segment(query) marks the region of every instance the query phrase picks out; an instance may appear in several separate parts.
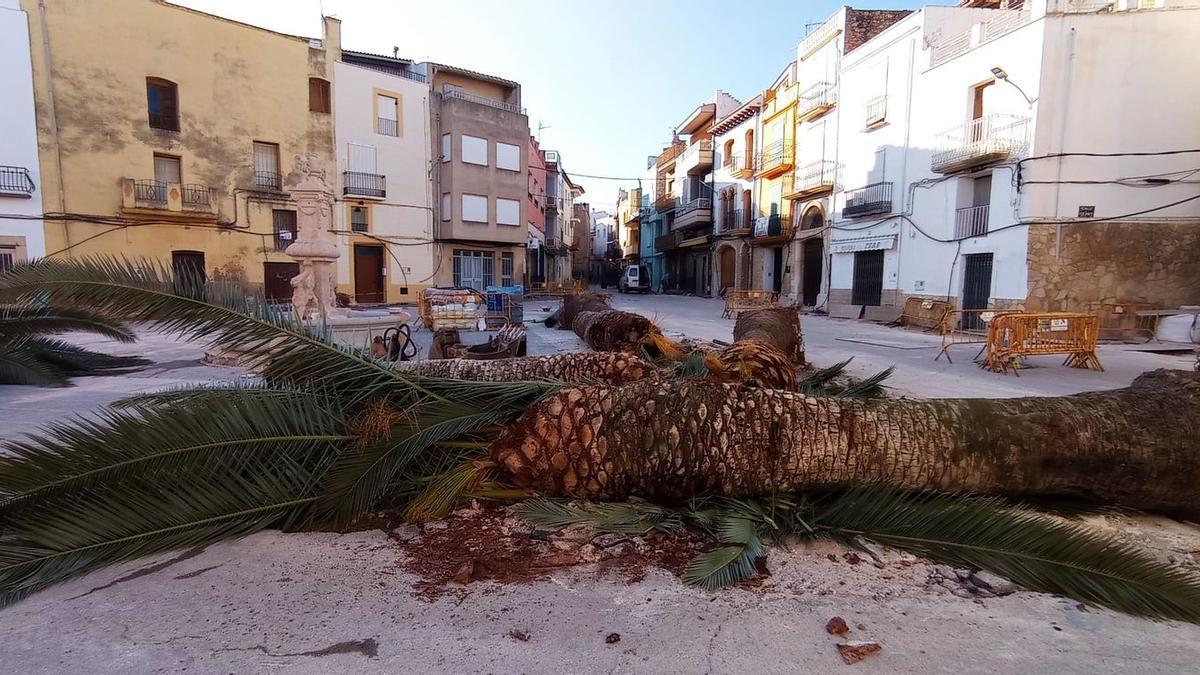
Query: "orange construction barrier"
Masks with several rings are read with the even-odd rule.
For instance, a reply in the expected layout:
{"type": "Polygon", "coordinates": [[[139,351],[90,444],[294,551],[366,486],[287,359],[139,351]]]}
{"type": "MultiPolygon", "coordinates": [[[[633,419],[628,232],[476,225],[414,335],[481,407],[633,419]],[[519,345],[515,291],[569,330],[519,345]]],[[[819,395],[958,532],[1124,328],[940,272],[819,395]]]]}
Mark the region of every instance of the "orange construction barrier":
{"type": "Polygon", "coordinates": [[[915,326],[931,330],[939,330],[946,319],[946,314],[954,309],[954,304],[952,299],[912,296],[906,298],[902,313],[896,324],[903,326],[915,326]]]}
{"type": "Polygon", "coordinates": [[[988,326],[998,315],[1006,313],[1020,313],[1015,310],[977,309],[965,310],[957,310],[949,309],[943,315],[942,320],[936,328],[942,339],[941,349],[934,361],[939,360],[943,355],[953,364],[949,350],[953,346],[965,344],[976,344],[981,346],[976,359],[985,351],[988,340],[988,326]]]}
{"type": "Polygon", "coordinates": [[[1097,315],[1100,323],[1100,335],[1102,339],[1116,338],[1122,340],[1133,337],[1144,338],[1146,342],[1155,341],[1160,316],[1152,312],[1160,308],[1149,304],[1129,303],[1110,303],[1097,302],[1089,304],[1087,313],[1097,315]]]}
{"type": "Polygon", "coordinates": [[[1020,358],[1042,355],[1067,355],[1064,365],[1079,368],[1091,368],[1104,371],[1095,351],[1101,323],[1096,315],[1064,312],[1044,313],[1007,313],[998,315],[988,323],[988,335],[985,360],[980,366],[996,372],[1017,372],[1020,358]]]}

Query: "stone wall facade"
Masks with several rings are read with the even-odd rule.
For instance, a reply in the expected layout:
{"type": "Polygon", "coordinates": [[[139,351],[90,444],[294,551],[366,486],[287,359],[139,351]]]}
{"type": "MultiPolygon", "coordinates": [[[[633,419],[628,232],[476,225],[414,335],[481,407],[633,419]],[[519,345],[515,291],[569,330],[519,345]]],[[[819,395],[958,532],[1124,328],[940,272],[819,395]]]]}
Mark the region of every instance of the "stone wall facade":
{"type": "Polygon", "coordinates": [[[1116,303],[1143,304],[1164,308],[1200,303],[1200,222],[1177,223],[1106,222],[1096,223],[1032,224],[1029,233],[1027,309],[1031,311],[1087,311],[1093,303],[1116,303]],[[1061,241],[1056,245],[1056,232],[1061,226],[1061,241]]]}

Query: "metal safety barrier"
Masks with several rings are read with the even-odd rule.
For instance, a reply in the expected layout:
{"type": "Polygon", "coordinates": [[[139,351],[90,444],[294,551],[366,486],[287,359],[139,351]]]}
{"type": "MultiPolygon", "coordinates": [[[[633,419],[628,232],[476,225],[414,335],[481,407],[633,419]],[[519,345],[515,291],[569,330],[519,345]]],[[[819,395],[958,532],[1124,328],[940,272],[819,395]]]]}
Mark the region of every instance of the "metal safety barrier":
{"type": "Polygon", "coordinates": [[[954,346],[966,344],[981,345],[977,358],[985,351],[988,343],[989,325],[997,316],[1010,313],[1020,313],[1014,310],[978,309],[960,310],[948,309],[943,315],[942,321],[937,329],[942,338],[941,349],[934,361],[938,360],[944,355],[949,363],[953,363],[949,349],[954,346]]]}
{"type": "Polygon", "coordinates": [[[902,313],[896,324],[903,326],[914,326],[923,328],[927,330],[940,330],[948,312],[952,311],[954,304],[952,299],[945,299],[914,296],[906,298],[902,313]]]}
{"type": "Polygon", "coordinates": [[[1099,320],[1101,338],[1123,339],[1134,337],[1145,337],[1145,343],[1156,340],[1158,324],[1161,317],[1151,311],[1161,309],[1151,304],[1094,302],[1089,304],[1087,313],[1096,315],[1099,320]]]}
{"type": "Polygon", "coordinates": [[[735,318],[739,312],[778,306],[779,293],[761,290],[727,290],[725,297],[725,306],[723,311],[722,318],[735,318]]]}
{"type": "Polygon", "coordinates": [[[981,366],[995,372],[1017,372],[1022,358],[1045,355],[1067,355],[1063,365],[1078,368],[1088,368],[1104,371],[1095,352],[1100,323],[1097,315],[1063,312],[1048,313],[1008,313],[996,315],[989,323],[985,358],[981,366]]]}

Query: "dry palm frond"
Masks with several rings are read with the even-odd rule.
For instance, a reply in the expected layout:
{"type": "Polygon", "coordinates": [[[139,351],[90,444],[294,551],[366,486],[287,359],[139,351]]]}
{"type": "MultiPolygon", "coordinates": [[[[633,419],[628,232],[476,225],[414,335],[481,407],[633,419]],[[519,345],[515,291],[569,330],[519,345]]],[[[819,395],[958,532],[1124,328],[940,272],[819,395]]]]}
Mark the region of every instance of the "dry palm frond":
{"type": "Polygon", "coordinates": [[[671,532],[679,529],[682,523],[679,513],[674,510],[643,502],[632,501],[626,502],[571,505],[548,499],[535,499],[522,503],[518,508],[518,515],[533,524],[544,527],[563,529],[575,526],[588,527],[599,531],[627,534],[645,534],[652,531],[671,532]]]}
{"type": "Polygon", "coordinates": [[[796,365],[790,358],[771,343],[753,339],[739,341],[716,352],[710,352],[705,360],[709,377],[715,381],[734,384],[743,384],[759,387],[792,391],[796,390],[796,365]]]}
{"type": "Polygon", "coordinates": [[[490,484],[497,472],[497,465],[489,460],[477,458],[463,462],[451,469],[433,478],[426,489],[410,501],[405,513],[405,520],[412,522],[427,522],[444,517],[463,496],[485,484],[490,484]]]}

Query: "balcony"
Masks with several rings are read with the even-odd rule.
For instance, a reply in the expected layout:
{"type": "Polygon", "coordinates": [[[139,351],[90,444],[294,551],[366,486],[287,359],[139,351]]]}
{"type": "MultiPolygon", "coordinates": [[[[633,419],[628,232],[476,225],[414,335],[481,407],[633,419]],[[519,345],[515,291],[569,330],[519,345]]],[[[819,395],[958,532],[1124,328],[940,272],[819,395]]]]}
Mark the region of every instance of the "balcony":
{"type": "Polygon", "coordinates": [[[790,226],[790,219],[784,214],[777,213],[768,215],[760,216],[754,221],[753,238],[757,244],[771,244],[790,239],[792,234],[790,226]]]}
{"type": "Polygon", "coordinates": [[[1006,160],[1027,150],[1029,118],[1005,114],[991,114],[965,123],[938,134],[935,143],[936,148],[931,158],[931,168],[934,172],[946,174],[973,168],[994,162],[1006,160]]]}
{"type": "Polygon", "coordinates": [[[447,88],[442,93],[442,97],[443,101],[450,100],[461,100],[476,104],[490,107],[522,115],[526,114],[526,109],[518,105],[490,98],[469,93],[464,90],[455,88],[447,88]]]}
{"type": "Polygon", "coordinates": [[[719,233],[729,235],[739,235],[747,233],[751,229],[751,224],[747,217],[747,212],[741,209],[735,209],[723,212],[719,220],[719,233]]]}
{"type": "Polygon", "coordinates": [[[770,178],[780,175],[794,167],[794,146],[791,140],[778,140],[764,146],[757,159],[757,173],[759,177],[770,178]]]}
{"type": "Polygon", "coordinates": [[[755,167],[753,155],[733,155],[728,159],[727,166],[730,174],[735,178],[746,180],[753,177],[755,167]]]}
{"type": "Polygon", "coordinates": [[[846,202],[842,212],[844,217],[858,217],[868,215],[890,213],[892,209],[892,182],[877,182],[846,192],[846,202]]]}
{"type": "Polygon", "coordinates": [[[692,142],[680,155],[677,162],[680,172],[690,175],[698,175],[707,173],[713,167],[713,146],[711,138],[692,142]]]}
{"type": "Polygon", "coordinates": [[[345,171],[343,175],[343,194],[347,196],[374,198],[386,198],[386,176],[372,173],[345,171]]]}
{"type": "Polygon", "coordinates": [[[887,98],[885,94],[871,99],[866,103],[865,120],[865,129],[870,130],[882,125],[886,122],[887,108],[887,98]]]}
{"type": "Polygon", "coordinates": [[[666,191],[664,186],[659,189],[656,196],[654,204],[655,209],[661,212],[671,210],[675,207],[676,204],[674,195],[666,191]]]}
{"type": "Polygon", "coordinates": [[[800,96],[797,111],[797,120],[801,122],[819,117],[836,105],[837,91],[834,83],[826,82],[820,82],[806,89],[800,96]]]}
{"type": "Polygon", "coordinates": [[[830,41],[842,32],[842,28],[836,16],[826,21],[808,34],[801,40],[798,50],[802,59],[806,59],[810,56],[818,49],[830,41]]]}
{"type": "Polygon", "coordinates": [[[698,225],[711,224],[712,220],[712,200],[708,198],[696,198],[680,204],[676,209],[675,216],[671,229],[676,230],[698,225]]]}
{"type": "Polygon", "coordinates": [[[661,169],[669,169],[675,164],[677,159],[683,152],[687,148],[686,144],[681,142],[673,144],[664,150],[658,157],[656,161],[656,168],[661,169]]]}
{"type": "Polygon", "coordinates": [[[793,200],[808,199],[830,193],[834,189],[836,164],[832,161],[822,160],[809,163],[797,168],[793,175],[786,177],[791,179],[790,186],[786,180],[783,189],[783,198],[793,200]]]}
{"type": "Polygon", "coordinates": [[[0,165],[0,196],[26,198],[30,198],[36,189],[28,169],[24,167],[0,165]]]}
{"type": "Polygon", "coordinates": [[[276,172],[262,171],[254,171],[254,185],[255,189],[264,191],[279,192],[282,190],[282,175],[276,172]]]}
{"type": "Polygon", "coordinates": [[[625,256],[639,256],[640,242],[639,237],[630,237],[622,247],[622,254],[625,256]]]}
{"type": "Polygon", "coordinates": [[[797,84],[792,84],[780,90],[767,90],[766,95],[770,96],[764,100],[762,111],[762,119],[768,120],[796,103],[798,99],[798,94],[799,88],[797,84]]]}
{"type": "Polygon", "coordinates": [[[682,237],[681,233],[677,232],[672,232],[656,237],[654,241],[655,250],[661,252],[673,250],[679,247],[682,237]]]}
{"type": "Polygon", "coordinates": [[[988,232],[989,213],[990,205],[982,205],[956,209],[955,218],[955,239],[962,239],[983,236],[988,232]]]}
{"type": "Polygon", "coordinates": [[[122,178],[121,182],[122,200],[122,211],[131,214],[153,215],[160,218],[166,215],[185,220],[215,220],[218,211],[213,191],[205,185],[170,183],[149,179],[122,178]]]}

